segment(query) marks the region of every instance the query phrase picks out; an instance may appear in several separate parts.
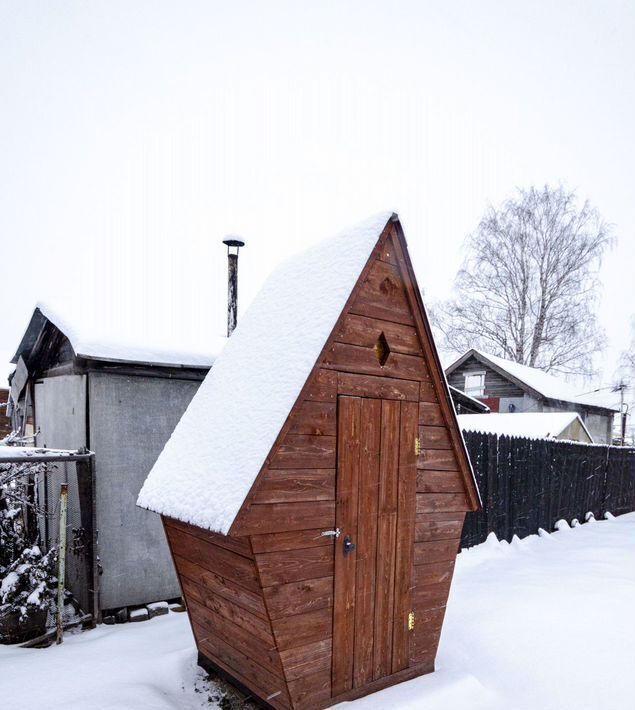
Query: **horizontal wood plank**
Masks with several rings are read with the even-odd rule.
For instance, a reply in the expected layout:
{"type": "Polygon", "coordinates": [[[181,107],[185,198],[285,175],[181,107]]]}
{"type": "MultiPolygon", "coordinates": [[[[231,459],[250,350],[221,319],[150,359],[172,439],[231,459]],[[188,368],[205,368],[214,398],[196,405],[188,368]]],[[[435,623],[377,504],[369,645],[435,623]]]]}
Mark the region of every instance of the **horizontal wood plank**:
{"type": "Polygon", "coordinates": [[[415,584],[417,588],[429,585],[438,585],[449,584],[452,578],[455,563],[455,559],[443,561],[419,565],[415,567],[415,584]]]}
{"type": "Polygon", "coordinates": [[[335,403],[337,399],[337,376],[335,372],[321,368],[318,369],[314,380],[307,389],[304,396],[305,400],[327,402],[335,403]]]}
{"type": "Polygon", "coordinates": [[[397,266],[377,259],[371,268],[360,288],[350,308],[350,313],[378,318],[413,326],[414,321],[404,286],[403,279],[397,266]]]}
{"type": "Polygon", "coordinates": [[[309,400],[305,400],[293,416],[293,423],[289,430],[290,434],[313,435],[321,435],[336,436],[336,401],[325,402],[309,400]]]}
{"type": "Polygon", "coordinates": [[[262,533],[285,532],[318,528],[325,530],[334,528],[335,520],[335,501],[311,501],[307,502],[273,503],[269,504],[252,504],[248,510],[243,510],[234,524],[241,535],[257,535],[262,533]]]}
{"type": "Polygon", "coordinates": [[[334,555],[332,546],[322,546],[305,549],[290,550],[258,554],[256,559],[263,587],[315,578],[332,576],[334,555]]]}
{"type": "Polygon", "coordinates": [[[335,341],[368,348],[373,348],[377,342],[382,331],[392,352],[422,357],[422,350],[415,327],[369,317],[348,314],[337,328],[334,337],[335,341]]]}
{"type": "Polygon", "coordinates": [[[275,585],[270,587],[265,587],[263,591],[269,613],[271,619],[277,619],[284,616],[290,616],[333,606],[333,580],[332,576],[315,579],[306,579],[301,581],[275,585]]]}
{"type": "Polygon", "coordinates": [[[333,617],[332,608],[325,608],[301,614],[277,619],[272,622],[274,633],[279,650],[284,650],[317,642],[331,637],[333,617]]]}
{"type": "Polygon", "coordinates": [[[258,661],[247,656],[236,649],[224,639],[220,637],[194,621],[193,626],[196,635],[199,639],[199,650],[214,663],[223,668],[245,686],[251,688],[263,699],[272,698],[268,702],[283,708],[290,707],[285,680],[281,677],[271,673],[260,665],[258,661]]]}
{"type": "Polygon", "coordinates": [[[424,450],[431,449],[451,449],[452,445],[448,430],[445,426],[419,426],[419,435],[422,447],[424,450]]]}
{"type": "Polygon", "coordinates": [[[420,402],[431,404],[438,404],[439,400],[435,389],[431,380],[422,380],[420,384],[419,394],[419,398],[420,402]]]}
{"type": "Polygon", "coordinates": [[[450,588],[450,581],[439,584],[423,584],[415,586],[412,593],[413,603],[413,607],[416,615],[421,614],[424,610],[429,609],[444,607],[446,606],[450,588]]]}
{"type": "Polygon", "coordinates": [[[457,493],[465,491],[465,485],[460,473],[457,471],[440,471],[424,469],[418,469],[417,474],[417,491],[423,493],[452,492],[457,493]]]}
{"type": "Polygon", "coordinates": [[[184,577],[181,581],[185,596],[188,602],[193,599],[199,603],[252,634],[268,645],[272,645],[274,642],[269,621],[248,611],[217,594],[209,594],[206,589],[184,577]]]}
{"type": "Polygon", "coordinates": [[[315,708],[317,703],[321,703],[328,700],[331,696],[331,675],[330,668],[319,670],[318,672],[303,676],[295,680],[289,682],[288,687],[290,696],[292,700],[294,708],[301,710],[305,708],[315,708]]]}
{"type": "Polygon", "coordinates": [[[164,516],[164,525],[197,537],[203,540],[224,548],[253,560],[253,557],[248,538],[242,537],[230,537],[206,530],[205,529],[164,516]]]}
{"type": "Polygon", "coordinates": [[[445,424],[440,406],[435,402],[420,401],[419,406],[419,426],[444,426],[445,424]]]}
{"type": "Polygon", "coordinates": [[[338,373],[338,393],[344,395],[411,401],[417,401],[419,394],[419,382],[385,377],[380,377],[369,375],[360,375],[348,373],[338,373]]]}
{"type": "Polygon", "coordinates": [[[238,554],[173,528],[168,532],[173,554],[177,555],[227,578],[253,592],[260,593],[260,586],[256,572],[255,563],[238,554]]]}
{"type": "Polygon", "coordinates": [[[265,643],[256,637],[235,624],[217,614],[192,598],[188,603],[188,609],[192,622],[204,628],[207,632],[220,638],[241,653],[258,663],[270,673],[278,677],[283,678],[283,672],[279,656],[274,645],[265,643]]]}
{"type": "Polygon", "coordinates": [[[324,356],[323,367],[331,368],[343,372],[398,378],[408,380],[419,380],[428,377],[427,368],[422,357],[403,354],[391,351],[383,367],[372,348],[363,347],[336,342],[327,351],[324,356]]]}
{"type": "Polygon", "coordinates": [[[290,681],[315,673],[326,671],[330,672],[331,664],[332,642],[332,638],[327,638],[317,642],[289,649],[281,652],[280,654],[286,677],[290,681]]]}
{"type": "Polygon", "coordinates": [[[455,560],[460,542],[460,538],[447,540],[435,540],[415,543],[414,550],[414,564],[417,565],[444,561],[455,560]]]}
{"type": "Polygon", "coordinates": [[[203,596],[212,595],[221,596],[230,602],[264,619],[268,618],[262,596],[258,593],[249,590],[234,582],[227,577],[223,577],[212,570],[208,570],[175,554],[174,561],[179,575],[182,579],[187,579],[201,587],[203,596]]]}
{"type": "Polygon", "coordinates": [[[336,449],[336,436],[324,436],[287,434],[275,453],[268,466],[273,469],[318,468],[334,469],[336,465],[335,461],[336,449]]]}
{"type": "Polygon", "coordinates": [[[424,449],[417,458],[417,468],[424,469],[459,471],[459,467],[453,450],[449,449],[424,449]]]}
{"type": "Polygon", "coordinates": [[[254,503],[274,503],[300,501],[335,500],[335,469],[268,469],[263,472],[254,497],[254,503]]]}
{"type": "Polygon", "coordinates": [[[435,657],[440,638],[445,611],[445,607],[441,607],[434,609],[429,609],[421,610],[416,616],[414,633],[410,648],[410,660],[411,664],[423,663],[431,657],[435,657]]]}
{"type": "Polygon", "coordinates": [[[462,532],[465,515],[464,511],[457,511],[453,512],[429,513],[417,515],[415,525],[415,540],[419,542],[431,540],[439,540],[460,538],[462,532]]]}
{"type": "Polygon", "coordinates": [[[291,550],[308,548],[313,547],[328,546],[333,547],[333,537],[320,535],[324,530],[320,528],[302,530],[286,531],[251,536],[251,542],[254,553],[273,552],[281,550],[291,550]]]}
{"type": "Polygon", "coordinates": [[[418,493],[416,499],[416,510],[417,514],[429,512],[444,512],[467,511],[469,506],[466,497],[464,493],[418,493]]]}

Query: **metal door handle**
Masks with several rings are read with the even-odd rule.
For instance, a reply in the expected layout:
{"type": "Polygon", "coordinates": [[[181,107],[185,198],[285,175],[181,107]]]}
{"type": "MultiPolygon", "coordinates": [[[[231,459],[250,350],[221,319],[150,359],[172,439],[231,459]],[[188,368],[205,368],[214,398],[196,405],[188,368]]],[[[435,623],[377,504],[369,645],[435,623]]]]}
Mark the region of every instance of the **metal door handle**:
{"type": "Polygon", "coordinates": [[[319,536],[332,537],[339,538],[340,534],[340,530],[341,529],[337,528],[334,530],[330,530],[322,531],[319,536]]]}
{"type": "Polygon", "coordinates": [[[352,552],[356,549],[356,545],[352,542],[350,536],[346,535],[343,542],[343,551],[345,556],[352,552]]]}

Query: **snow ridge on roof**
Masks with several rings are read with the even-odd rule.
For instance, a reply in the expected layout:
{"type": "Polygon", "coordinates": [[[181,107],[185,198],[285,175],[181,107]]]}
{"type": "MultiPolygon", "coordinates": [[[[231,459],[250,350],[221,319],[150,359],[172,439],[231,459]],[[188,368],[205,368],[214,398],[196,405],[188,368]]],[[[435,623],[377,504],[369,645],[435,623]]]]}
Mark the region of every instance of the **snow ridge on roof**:
{"type": "Polygon", "coordinates": [[[283,263],[268,279],[243,317],[190,404],[147,478],[137,500],[138,505],[197,526],[227,534],[253,483],[315,363],[392,212],[383,212],[283,263]]]}
{"type": "Polygon", "coordinates": [[[93,323],[83,323],[78,319],[69,318],[47,303],[39,302],[35,307],[68,338],[76,355],[100,360],[197,367],[211,367],[216,355],[222,348],[226,339],[222,337],[210,338],[209,347],[205,348],[200,343],[174,347],[165,343],[135,342],[134,337],[122,333],[109,333],[101,324],[98,332],[95,323],[99,318],[94,318],[93,323]]]}
{"type": "Polygon", "coordinates": [[[508,360],[474,349],[473,352],[488,360],[543,396],[552,399],[611,409],[615,409],[614,405],[602,401],[597,397],[593,397],[589,395],[580,395],[572,385],[542,370],[508,360]]]}
{"type": "Polygon", "coordinates": [[[464,414],[458,415],[459,425],[464,430],[510,436],[542,439],[556,437],[573,422],[577,419],[583,428],[588,433],[578,414],[574,412],[521,412],[519,413],[504,413],[464,414]]]}

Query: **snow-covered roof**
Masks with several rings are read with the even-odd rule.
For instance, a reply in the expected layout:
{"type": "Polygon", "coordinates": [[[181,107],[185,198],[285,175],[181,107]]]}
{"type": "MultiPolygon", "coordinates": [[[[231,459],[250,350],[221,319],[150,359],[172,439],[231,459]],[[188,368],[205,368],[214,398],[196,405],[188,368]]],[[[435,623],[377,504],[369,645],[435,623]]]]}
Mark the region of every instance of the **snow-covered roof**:
{"type": "Polygon", "coordinates": [[[68,339],[76,355],[90,359],[118,362],[127,362],[194,367],[209,368],[224,345],[226,338],[206,334],[196,342],[185,342],[181,337],[177,345],[166,341],[165,333],[158,333],[153,337],[142,336],[132,330],[132,326],[126,332],[124,319],[108,328],[102,319],[95,315],[89,320],[76,314],[72,316],[46,303],[39,302],[36,307],[13,361],[17,362],[19,355],[32,348],[46,320],[52,322],[68,339]]]}
{"type": "Polygon", "coordinates": [[[607,398],[580,394],[579,389],[557,377],[547,373],[542,370],[504,359],[476,349],[472,349],[458,359],[445,370],[450,372],[460,363],[473,354],[479,359],[487,361],[497,368],[504,371],[517,380],[544,397],[567,402],[577,403],[582,405],[599,407],[618,410],[613,404],[609,404],[607,398]]]}
{"type": "Polygon", "coordinates": [[[592,438],[579,416],[576,412],[531,412],[529,413],[508,413],[466,414],[458,415],[459,426],[466,431],[475,431],[500,435],[533,438],[556,438],[577,419],[592,443],[592,438]]]}
{"type": "Polygon", "coordinates": [[[490,408],[485,404],[481,401],[475,398],[461,390],[451,385],[448,385],[451,395],[454,398],[461,399],[470,402],[475,408],[484,413],[489,412],[490,408]]]}
{"type": "Polygon", "coordinates": [[[227,534],[352,291],[379,237],[393,214],[385,211],[319,244],[282,264],[268,279],[241,320],[197,392],[151,471],[139,495],[138,505],[201,527],[227,534]]]}

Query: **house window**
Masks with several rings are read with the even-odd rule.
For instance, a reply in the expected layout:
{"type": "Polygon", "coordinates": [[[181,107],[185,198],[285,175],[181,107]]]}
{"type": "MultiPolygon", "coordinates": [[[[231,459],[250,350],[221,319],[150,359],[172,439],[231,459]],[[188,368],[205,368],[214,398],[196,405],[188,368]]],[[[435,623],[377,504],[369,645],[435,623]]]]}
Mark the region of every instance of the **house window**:
{"type": "Polygon", "coordinates": [[[465,384],[464,389],[465,393],[473,397],[484,397],[484,390],[485,372],[472,373],[474,372],[465,375],[465,384]]]}

